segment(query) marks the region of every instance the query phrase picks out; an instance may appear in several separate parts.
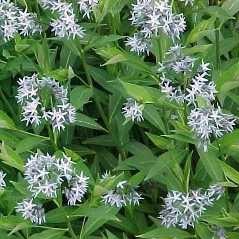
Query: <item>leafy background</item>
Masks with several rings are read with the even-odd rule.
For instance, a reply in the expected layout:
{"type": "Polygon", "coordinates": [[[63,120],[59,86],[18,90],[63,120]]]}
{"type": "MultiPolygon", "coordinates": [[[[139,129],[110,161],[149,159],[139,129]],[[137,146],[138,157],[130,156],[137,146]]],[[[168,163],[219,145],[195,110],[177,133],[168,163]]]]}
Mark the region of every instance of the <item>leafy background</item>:
{"type": "MultiPolygon", "coordinates": [[[[7,188],[0,194],[0,238],[59,239],[74,238],[103,239],[136,238],[195,238],[210,239],[214,237],[213,227],[217,226],[225,228],[228,238],[233,239],[239,238],[239,196],[238,192],[239,176],[239,130],[237,129],[212,143],[208,152],[198,152],[195,147],[195,139],[185,122],[169,118],[173,112],[182,112],[178,105],[168,101],[158,88],[159,79],[155,68],[157,63],[161,61],[172,42],[165,35],[154,39],[152,53],[148,56],[137,56],[124,46],[126,37],[135,31],[128,21],[132,0],[101,0],[99,9],[94,12],[94,19],[88,22],[82,21],[87,33],[83,40],[56,39],[47,29],[48,14],[42,11],[38,12],[41,21],[45,26],[45,32],[42,37],[30,38],[17,37],[9,42],[0,42],[0,151],[1,167],[7,174],[7,188]],[[90,197],[77,207],[69,207],[55,208],[49,200],[47,204],[47,223],[41,226],[34,225],[14,213],[15,204],[25,196],[25,186],[22,175],[24,163],[29,154],[38,150],[54,153],[53,143],[44,130],[26,128],[20,117],[20,111],[15,99],[17,83],[17,79],[33,72],[49,75],[71,88],[70,96],[71,102],[78,111],[75,125],[67,128],[61,136],[57,150],[62,150],[74,160],[78,167],[90,177],[90,197]],[[206,187],[215,182],[220,182],[227,187],[225,196],[206,212],[194,228],[187,231],[175,228],[162,227],[157,217],[162,204],[162,198],[166,195],[168,190],[186,191],[190,188],[206,187]],[[126,207],[120,210],[102,205],[100,198],[103,189],[97,178],[108,169],[117,175],[125,174],[132,185],[138,186],[144,198],[139,207],[126,207]],[[121,111],[122,105],[129,96],[145,104],[144,113],[145,121],[138,124],[126,123],[121,111]],[[73,227],[75,237],[70,233],[73,227]]],[[[213,79],[216,83],[218,92],[217,96],[222,107],[237,116],[239,104],[238,87],[239,61],[239,23],[238,18],[239,0],[209,1],[197,0],[193,7],[186,7],[178,1],[174,1],[174,10],[185,14],[187,21],[187,30],[181,40],[187,54],[195,56],[211,63],[213,70],[213,79]]],[[[30,11],[38,11],[37,2],[33,0],[14,1],[24,7],[26,3],[30,11]]]]}

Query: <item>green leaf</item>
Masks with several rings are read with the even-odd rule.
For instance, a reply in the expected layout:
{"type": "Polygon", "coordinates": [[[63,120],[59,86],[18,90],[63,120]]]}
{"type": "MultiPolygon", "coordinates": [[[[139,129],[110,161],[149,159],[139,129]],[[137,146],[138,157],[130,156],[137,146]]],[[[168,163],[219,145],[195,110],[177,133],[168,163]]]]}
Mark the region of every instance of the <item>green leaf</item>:
{"type": "Polygon", "coordinates": [[[227,0],[223,2],[222,7],[224,9],[232,16],[234,16],[239,10],[239,1],[237,0],[227,0]]]}
{"type": "Polygon", "coordinates": [[[38,137],[31,136],[27,136],[27,137],[17,143],[16,148],[16,153],[20,154],[21,153],[29,151],[37,147],[37,146],[45,141],[46,141],[46,139],[38,137]]]}
{"type": "Polygon", "coordinates": [[[93,95],[93,91],[92,89],[82,85],[83,86],[78,86],[74,88],[71,92],[70,96],[70,100],[73,106],[77,109],[83,110],[83,106],[89,102],[89,100],[93,95]]]}
{"type": "Polygon", "coordinates": [[[164,123],[162,117],[155,107],[151,105],[147,105],[144,107],[143,114],[144,118],[157,128],[159,129],[164,133],[166,133],[166,131],[164,123]]]}
{"type": "Polygon", "coordinates": [[[23,160],[19,155],[19,154],[8,146],[6,144],[2,143],[0,146],[0,157],[3,161],[4,163],[17,169],[20,171],[23,171],[24,166],[24,162],[23,160]]]}
{"type": "Polygon", "coordinates": [[[146,132],[146,134],[149,138],[154,144],[156,146],[161,149],[168,149],[172,147],[172,142],[171,140],[164,137],[153,134],[146,132]]]}
{"type": "Polygon", "coordinates": [[[201,152],[200,156],[200,160],[204,167],[204,168],[213,181],[216,182],[224,181],[223,172],[221,165],[221,162],[213,152],[201,152]]]}
{"type": "MultiPolygon", "coordinates": [[[[149,180],[149,179],[161,176],[163,172],[167,171],[168,172],[173,172],[171,171],[175,168],[176,170],[179,169],[178,164],[186,155],[184,151],[178,150],[171,150],[159,156],[155,163],[153,164],[152,165],[145,179],[145,180],[149,180]]],[[[183,180],[183,175],[182,171],[177,175],[179,178],[181,173],[181,177],[183,180]]],[[[177,187],[179,186],[175,185],[175,189],[179,188],[177,187]]],[[[170,179],[169,176],[168,179],[170,179]]],[[[166,183],[166,182],[167,181],[163,182],[166,183]]],[[[182,184],[180,183],[179,183],[180,185],[182,184]]]]}
{"type": "Polygon", "coordinates": [[[141,235],[137,236],[137,237],[141,238],[150,239],[179,239],[194,238],[194,235],[191,234],[185,231],[176,228],[172,228],[160,227],[156,229],[154,229],[141,235]]]}
{"type": "Polygon", "coordinates": [[[212,17],[206,20],[203,20],[198,23],[189,34],[187,38],[186,45],[199,41],[199,40],[208,35],[208,33],[215,31],[214,30],[214,23],[216,19],[215,17],[212,17]]]}
{"type": "Polygon", "coordinates": [[[82,210],[80,209],[75,212],[78,214],[85,215],[83,216],[88,216],[88,218],[83,230],[82,235],[83,238],[86,238],[94,232],[99,228],[109,221],[113,220],[117,220],[116,215],[119,209],[112,207],[101,206],[97,208],[86,209],[88,210],[82,210]]]}
{"type": "Polygon", "coordinates": [[[30,239],[62,239],[64,234],[65,234],[65,231],[60,231],[60,227],[59,230],[46,230],[40,233],[36,233],[33,235],[28,238],[30,239]]]}
{"type": "Polygon", "coordinates": [[[87,128],[93,129],[106,131],[106,129],[105,129],[92,118],[88,116],[81,113],[77,113],[75,125],[76,125],[87,128]]]}
{"type": "Polygon", "coordinates": [[[29,228],[32,226],[30,222],[27,221],[22,219],[23,218],[19,216],[15,216],[12,215],[8,216],[1,216],[0,219],[0,228],[6,230],[14,230],[15,232],[22,229],[29,228]]]}
{"type": "Polygon", "coordinates": [[[239,87],[238,83],[239,75],[239,62],[238,62],[234,64],[227,69],[223,71],[219,74],[219,78],[218,78],[216,83],[217,87],[217,91],[218,90],[220,94],[224,94],[233,89],[237,87],[239,87]]]}
{"type": "Polygon", "coordinates": [[[222,164],[223,171],[225,175],[225,177],[238,184],[239,184],[239,172],[227,164],[221,161],[221,166],[222,164]]]}
{"type": "Polygon", "coordinates": [[[1,111],[0,112],[0,128],[11,129],[15,129],[15,125],[13,121],[5,112],[1,111]]]}

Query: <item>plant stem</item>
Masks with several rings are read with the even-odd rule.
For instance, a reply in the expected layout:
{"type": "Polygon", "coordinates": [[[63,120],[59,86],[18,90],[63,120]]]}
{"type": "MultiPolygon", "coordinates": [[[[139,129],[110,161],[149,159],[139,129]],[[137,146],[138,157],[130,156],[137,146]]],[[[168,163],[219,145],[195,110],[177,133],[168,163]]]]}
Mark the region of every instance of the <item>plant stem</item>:
{"type": "MultiPolygon", "coordinates": [[[[93,82],[90,75],[88,70],[88,66],[85,60],[85,55],[83,50],[81,49],[79,50],[81,59],[82,57],[82,62],[83,66],[86,76],[88,83],[93,90],[94,86],[93,88],[93,82]]],[[[108,129],[108,121],[106,116],[100,103],[97,98],[98,97],[95,97],[96,105],[104,123],[107,129],[108,129]]]]}
{"type": "Polygon", "coordinates": [[[54,149],[54,151],[57,151],[58,149],[57,143],[57,139],[52,131],[52,130],[49,124],[47,124],[47,128],[49,137],[52,145],[54,149]]]}
{"type": "Polygon", "coordinates": [[[220,38],[219,40],[220,34],[220,30],[217,25],[218,25],[216,20],[215,25],[215,38],[216,54],[216,64],[217,70],[219,70],[221,65],[220,58],[220,41],[219,43],[220,38]]]}
{"type": "Polygon", "coordinates": [[[71,234],[72,238],[77,239],[78,239],[78,238],[75,233],[71,225],[69,218],[69,216],[66,216],[68,229],[69,229],[69,233],[71,234]]]}
{"type": "Polygon", "coordinates": [[[84,216],[83,221],[80,233],[79,239],[82,239],[82,235],[84,226],[85,225],[86,217],[85,218],[84,216]]]}
{"type": "Polygon", "coordinates": [[[12,107],[11,104],[10,104],[5,96],[5,95],[1,87],[0,88],[0,95],[3,101],[6,105],[15,121],[17,121],[18,120],[16,116],[15,112],[12,107]]]}

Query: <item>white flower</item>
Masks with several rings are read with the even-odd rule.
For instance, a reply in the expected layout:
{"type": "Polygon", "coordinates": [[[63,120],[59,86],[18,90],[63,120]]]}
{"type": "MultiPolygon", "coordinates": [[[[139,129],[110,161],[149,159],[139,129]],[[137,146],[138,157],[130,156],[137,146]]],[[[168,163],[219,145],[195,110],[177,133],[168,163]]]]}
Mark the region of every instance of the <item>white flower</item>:
{"type": "Polygon", "coordinates": [[[81,202],[84,196],[87,191],[88,185],[88,180],[89,178],[84,176],[83,172],[81,172],[80,175],[76,175],[71,178],[68,182],[68,186],[65,190],[65,194],[69,205],[75,205],[77,201],[80,202],[81,202]]]}
{"type": "Polygon", "coordinates": [[[196,59],[188,56],[185,56],[182,51],[183,47],[181,47],[181,45],[176,44],[170,48],[166,54],[168,57],[167,61],[164,62],[160,64],[160,66],[158,70],[160,72],[165,69],[170,69],[176,72],[177,73],[183,72],[183,73],[187,72],[191,72],[194,66],[194,61],[195,63],[196,59]],[[163,69],[162,67],[163,65],[163,69]]]}
{"type": "Polygon", "coordinates": [[[74,39],[77,37],[82,38],[84,35],[84,31],[82,27],[78,25],[75,21],[75,16],[73,15],[63,15],[56,19],[52,20],[51,24],[52,30],[53,33],[54,31],[55,36],[62,38],[66,37],[66,38],[70,39],[70,38],[74,39]]]}
{"type": "Polygon", "coordinates": [[[135,189],[130,186],[126,180],[122,181],[120,181],[116,186],[115,188],[107,192],[102,196],[102,200],[106,205],[115,206],[119,208],[129,205],[139,205],[140,200],[144,199],[143,198],[135,189]]]}
{"type": "Polygon", "coordinates": [[[62,180],[62,175],[58,165],[57,166],[57,161],[55,157],[48,154],[45,155],[38,153],[31,155],[27,162],[25,166],[25,173],[24,171],[25,178],[29,185],[29,190],[33,193],[34,197],[41,193],[47,197],[52,198],[56,197],[57,193],[57,190],[61,184],[62,180]]]}
{"type": "Polygon", "coordinates": [[[57,195],[57,191],[63,186],[65,187],[64,191],[69,205],[75,205],[78,200],[80,203],[87,190],[88,186],[88,177],[85,177],[82,172],[78,175],[75,171],[71,159],[64,154],[60,157],[52,156],[48,154],[37,153],[30,156],[25,166],[25,173],[24,171],[25,179],[29,185],[29,189],[33,194],[34,198],[40,194],[42,194],[49,198],[55,198],[57,195]]]}
{"type": "Polygon", "coordinates": [[[186,93],[185,100],[189,103],[187,104],[192,104],[196,105],[197,96],[198,97],[200,97],[204,99],[208,102],[215,100],[215,94],[217,93],[216,88],[216,86],[214,82],[210,82],[207,78],[207,77],[209,74],[210,69],[208,68],[209,64],[210,63],[204,63],[203,60],[200,66],[199,65],[198,73],[193,77],[192,81],[189,86],[186,90],[187,94],[186,93]]]}
{"type": "Polygon", "coordinates": [[[189,5],[193,6],[194,2],[194,0],[181,0],[179,1],[184,2],[185,6],[189,5]]]}
{"type": "Polygon", "coordinates": [[[207,151],[207,147],[210,142],[210,137],[213,136],[217,138],[223,136],[224,134],[232,131],[236,120],[233,115],[223,113],[220,108],[196,108],[191,111],[191,112],[188,118],[188,124],[192,129],[192,130],[196,135],[199,138],[200,142],[199,146],[203,146],[204,151],[207,151]]]}
{"type": "Polygon", "coordinates": [[[124,197],[124,195],[119,194],[114,191],[115,190],[111,190],[109,191],[105,194],[102,196],[102,200],[107,206],[107,204],[111,206],[115,206],[119,208],[124,207],[122,206],[126,206],[126,201],[124,197]]]}
{"type": "Polygon", "coordinates": [[[35,204],[33,201],[33,199],[26,199],[19,203],[18,204],[16,208],[16,212],[21,213],[23,218],[25,219],[29,219],[32,223],[41,224],[45,222],[45,212],[43,206],[39,204],[35,204]]]}
{"type": "Polygon", "coordinates": [[[224,189],[220,188],[220,194],[216,193],[219,191],[211,190],[214,185],[209,188],[210,189],[204,190],[199,189],[197,190],[193,190],[187,193],[177,192],[179,191],[173,191],[169,192],[166,198],[164,198],[164,203],[163,208],[160,212],[159,218],[163,221],[161,223],[167,227],[175,226],[177,225],[182,228],[186,230],[189,226],[194,227],[195,222],[197,221],[204,211],[223,195],[223,190],[224,189]]]}
{"type": "Polygon", "coordinates": [[[227,239],[226,232],[224,228],[218,227],[217,226],[215,233],[214,232],[214,237],[211,239],[227,239]]]}
{"type": "Polygon", "coordinates": [[[126,42],[126,46],[130,47],[130,51],[135,52],[139,55],[139,54],[147,52],[145,53],[149,54],[150,46],[150,41],[141,34],[139,33],[135,33],[132,37],[128,37],[126,42]]]}
{"type": "Polygon", "coordinates": [[[87,16],[85,17],[90,18],[90,15],[94,8],[99,4],[99,0],[78,0],[79,7],[81,12],[83,13],[83,17],[87,16]]]}
{"type": "Polygon", "coordinates": [[[130,205],[133,204],[131,205],[137,206],[135,205],[139,206],[140,199],[141,200],[143,200],[143,198],[136,190],[132,190],[127,196],[127,200],[130,205]]]}
{"type": "Polygon", "coordinates": [[[24,170],[25,179],[29,185],[29,189],[33,194],[35,198],[38,194],[42,194],[49,198],[53,198],[57,196],[57,189],[59,189],[64,179],[71,180],[74,174],[72,163],[69,157],[64,154],[61,158],[57,158],[48,154],[45,155],[40,153],[32,154],[25,165],[25,172],[24,170]]]}
{"type": "Polygon", "coordinates": [[[74,39],[77,37],[82,38],[84,35],[84,30],[77,22],[76,15],[75,17],[74,10],[71,3],[68,3],[64,1],[58,0],[48,1],[50,0],[41,0],[40,3],[43,8],[48,9],[54,13],[56,12],[58,16],[57,17],[56,19],[52,19],[51,23],[50,24],[52,28],[52,32],[54,32],[55,36],[58,37],[63,38],[74,39]]]}
{"type": "Polygon", "coordinates": [[[176,102],[181,103],[184,101],[184,95],[181,90],[180,87],[174,87],[171,81],[172,80],[167,79],[163,73],[163,76],[160,78],[161,80],[160,84],[161,92],[165,93],[168,99],[171,101],[175,100],[176,102]]]}
{"type": "Polygon", "coordinates": [[[27,10],[23,11],[19,8],[13,3],[9,0],[0,0],[0,37],[2,37],[4,41],[8,41],[16,36],[18,33],[24,36],[32,35],[33,34],[39,32],[41,32],[41,27],[37,21],[37,19],[36,15],[32,13],[28,13],[27,10]]]}
{"type": "Polygon", "coordinates": [[[128,119],[132,120],[134,123],[135,119],[137,122],[143,121],[143,116],[142,112],[143,108],[143,105],[138,104],[134,99],[130,98],[128,98],[126,104],[125,102],[123,109],[122,107],[122,112],[125,118],[128,119]]]}
{"type": "Polygon", "coordinates": [[[115,178],[115,175],[111,175],[111,172],[109,171],[104,171],[106,172],[102,174],[100,180],[101,182],[106,181],[109,179],[111,179],[115,178]]]}
{"type": "Polygon", "coordinates": [[[25,9],[25,11],[19,11],[18,24],[18,28],[21,35],[26,36],[32,35],[38,32],[41,32],[42,30],[41,26],[37,23],[37,15],[32,13],[28,13],[25,9]]]}
{"type": "Polygon", "coordinates": [[[3,171],[0,170],[0,190],[4,189],[6,187],[6,183],[4,179],[6,175],[3,171]]]}
{"type": "Polygon", "coordinates": [[[185,31],[186,27],[185,20],[182,14],[174,14],[172,10],[172,6],[170,5],[168,0],[159,1],[149,0],[137,0],[135,4],[132,5],[133,9],[132,8],[131,16],[130,21],[131,19],[133,25],[137,27],[141,33],[143,33],[146,38],[150,38],[154,35],[158,36],[157,35],[163,32],[173,38],[179,38],[180,34],[185,31]]]}
{"type": "Polygon", "coordinates": [[[49,77],[45,77],[39,78],[38,74],[34,74],[30,77],[26,76],[22,79],[18,80],[19,86],[17,90],[17,102],[21,105],[22,109],[22,121],[26,121],[26,125],[39,125],[45,121],[51,124],[54,132],[59,132],[65,129],[65,126],[74,123],[76,119],[76,111],[74,107],[70,104],[67,96],[68,92],[66,89],[53,79],[49,77]],[[49,90],[49,95],[52,99],[51,104],[47,104],[42,97],[42,91],[46,91],[44,90],[49,90]]]}

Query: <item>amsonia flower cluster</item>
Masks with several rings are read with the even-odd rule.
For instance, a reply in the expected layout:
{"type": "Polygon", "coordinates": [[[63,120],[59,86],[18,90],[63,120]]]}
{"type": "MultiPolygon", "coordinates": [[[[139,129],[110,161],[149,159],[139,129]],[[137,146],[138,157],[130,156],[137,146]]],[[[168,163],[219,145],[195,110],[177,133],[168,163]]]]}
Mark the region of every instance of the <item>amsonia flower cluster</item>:
{"type": "Polygon", "coordinates": [[[126,44],[130,47],[131,51],[137,52],[138,54],[146,52],[149,52],[152,37],[157,36],[162,33],[166,34],[173,39],[180,37],[180,34],[184,32],[186,28],[185,18],[184,18],[183,14],[177,14],[173,13],[172,5],[170,4],[168,0],[157,1],[153,0],[137,0],[135,4],[132,5],[131,17],[130,19],[133,25],[137,28],[138,32],[134,34],[134,37],[129,37],[126,44]]]}
{"type": "Polygon", "coordinates": [[[199,189],[197,190],[193,190],[187,193],[177,192],[179,191],[174,191],[168,192],[167,198],[164,198],[164,203],[163,208],[160,212],[159,218],[162,220],[162,224],[168,227],[174,226],[178,226],[186,230],[189,226],[194,227],[194,225],[206,209],[214,204],[214,202],[222,197],[224,190],[221,186],[216,185],[212,185],[206,190],[199,189]]]}
{"type": "Polygon", "coordinates": [[[78,0],[79,7],[81,12],[82,12],[84,17],[87,16],[85,17],[90,18],[90,15],[93,11],[96,6],[97,8],[98,3],[99,5],[99,0],[78,0]]]}
{"type": "Polygon", "coordinates": [[[6,174],[2,171],[0,169],[0,190],[2,190],[6,187],[6,183],[5,180],[6,174]]]}
{"type": "Polygon", "coordinates": [[[194,0],[179,0],[179,1],[184,3],[185,6],[190,5],[188,6],[193,6],[194,2],[194,0]]]}
{"type": "Polygon", "coordinates": [[[33,200],[34,199],[24,199],[22,202],[18,203],[17,207],[16,205],[16,212],[20,213],[24,219],[29,219],[32,223],[41,224],[45,222],[45,211],[41,204],[34,203],[33,200]]]}
{"type": "Polygon", "coordinates": [[[220,107],[216,108],[211,107],[207,108],[198,108],[192,109],[189,116],[188,117],[188,124],[199,139],[200,139],[199,146],[202,146],[205,152],[207,149],[207,147],[210,142],[210,137],[213,136],[216,138],[221,137],[226,133],[231,132],[233,129],[236,120],[233,115],[229,114],[226,114],[222,112],[220,107]]]}
{"type": "Polygon", "coordinates": [[[49,10],[53,13],[57,13],[57,17],[51,20],[50,26],[52,27],[52,31],[55,35],[56,37],[63,38],[70,38],[74,39],[77,37],[82,38],[84,35],[84,30],[77,22],[77,20],[72,3],[67,3],[66,1],[60,0],[40,0],[40,3],[43,8],[49,10]]]}
{"type": "Polygon", "coordinates": [[[158,70],[162,74],[160,85],[161,91],[166,94],[167,98],[171,101],[175,101],[179,103],[184,103],[188,105],[190,109],[190,113],[188,117],[188,124],[197,137],[199,141],[198,145],[207,151],[211,136],[216,137],[222,137],[224,134],[232,131],[236,121],[233,115],[223,113],[220,107],[215,107],[213,104],[216,98],[216,86],[214,82],[209,80],[210,72],[209,63],[205,63],[202,61],[198,66],[197,59],[184,55],[180,45],[174,45],[167,53],[168,57],[165,61],[161,63],[158,70]],[[183,85],[178,84],[178,80],[175,76],[175,72],[177,74],[181,73],[184,79],[183,85]],[[170,80],[169,76],[173,76],[170,80]]]}
{"type": "Polygon", "coordinates": [[[75,118],[76,112],[75,108],[70,104],[67,95],[68,91],[56,81],[52,78],[48,77],[42,77],[40,78],[36,73],[31,76],[26,76],[18,80],[17,98],[17,102],[21,105],[22,109],[22,121],[26,121],[26,125],[33,125],[37,126],[42,123],[47,122],[51,124],[55,132],[59,132],[64,129],[66,125],[70,124],[75,122],[75,118]]]}
{"type": "Polygon", "coordinates": [[[131,205],[139,205],[140,200],[142,200],[143,199],[140,193],[137,192],[134,188],[129,185],[127,181],[120,181],[116,186],[115,188],[105,193],[102,197],[102,201],[107,205],[114,206],[120,208],[124,206],[131,205]]]}
{"type": "Polygon", "coordinates": [[[144,120],[143,115],[143,105],[138,103],[138,102],[131,98],[128,98],[122,109],[122,113],[126,119],[134,121],[140,122],[144,120]]]}
{"type": "Polygon", "coordinates": [[[22,35],[23,36],[27,36],[32,35],[36,33],[41,33],[42,29],[37,19],[37,15],[33,13],[27,12],[27,10],[22,10],[12,2],[9,0],[0,0],[0,36],[4,41],[8,41],[13,38],[18,34],[22,35]]]}
{"type": "Polygon", "coordinates": [[[35,197],[41,194],[48,198],[55,198],[57,195],[57,190],[61,189],[62,184],[66,181],[67,183],[63,190],[66,194],[66,196],[70,205],[74,205],[78,201],[80,202],[87,190],[88,184],[88,178],[84,176],[82,172],[78,175],[75,171],[71,159],[64,154],[60,158],[47,154],[37,153],[30,156],[25,166],[25,171],[24,173],[26,181],[28,182],[29,188],[33,195],[35,197]]]}
{"type": "Polygon", "coordinates": [[[83,198],[87,191],[88,185],[88,177],[84,176],[83,172],[77,173],[73,166],[71,159],[64,154],[60,157],[52,156],[48,154],[38,153],[31,155],[26,164],[24,174],[26,182],[27,181],[29,190],[32,194],[32,198],[28,198],[23,200],[23,202],[18,203],[18,206],[16,207],[16,211],[22,214],[25,219],[30,219],[32,222],[40,224],[45,222],[45,218],[44,209],[42,205],[34,203],[34,199],[35,201],[38,196],[49,198],[56,198],[58,192],[64,193],[69,205],[74,205],[78,202],[81,202],[83,198]]]}

